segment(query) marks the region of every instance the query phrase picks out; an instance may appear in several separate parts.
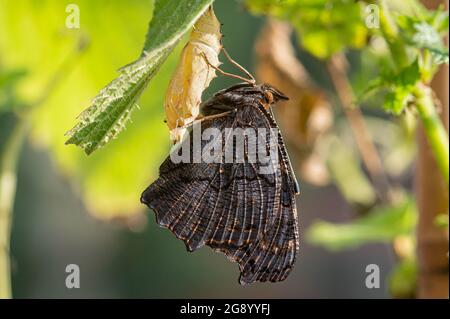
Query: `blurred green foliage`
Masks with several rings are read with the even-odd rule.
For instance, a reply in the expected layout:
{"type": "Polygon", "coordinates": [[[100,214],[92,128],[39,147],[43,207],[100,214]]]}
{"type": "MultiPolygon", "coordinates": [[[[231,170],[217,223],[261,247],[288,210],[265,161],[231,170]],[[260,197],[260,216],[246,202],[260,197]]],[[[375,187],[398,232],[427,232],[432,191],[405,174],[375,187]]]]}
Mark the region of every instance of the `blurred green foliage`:
{"type": "Polygon", "coordinates": [[[76,148],[65,145],[65,132],[73,125],[74,119],[104,85],[114,78],[118,68],[131,61],[135,60],[142,48],[148,23],[152,15],[152,1],[133,0],[125,2],[104,0],[96,1],[77,1],[81,14],[81,29],[69,29],[65,27],[66,11],[66,1],[0,1],[0,74],[4,74],[4,66],[8,66],[8,75],[1,79],[15,79],[14,86],[9,92],[14,89],[14,98],[8,97],[8,90],[2,90],[1,105],[13,105],[9,101],[19,101],[23,104],[31,105],[41,97],[51,79],[62,70],[71,69],[63,81],[56,83],[58,89],[49,93],[43,105],[31,110],[32,128],[32,137],[35,144],[48,148],[54,159],[65,175],[70,176],[74,186],[79,192],[92,212],[97,216],[104,218],[129,215],[140,211],[139,194],[157,174],[158,164],[168,151],[167,133],[163,120],[163,96],[159,93],[165,90],[177,58],[176,54],[163,66],[150,87],[143,95],[141,101],[143,107],[119,140],[114,140],[108,148],[103,149],[88,157],[76,148]],[[33,29],[33,37],[28,37],[29,31],[33,29]],[[108,54],[108,52],[120,52],[120,54],[108,54]],[[83,45],[80,53],[80,43],[89,44],[83,45]],[[110,21],[115,21],[113,28],[110,21]]]}
{"type": "Polygon", "coordinates": [[[413,258],[408,258],[399,262],[392,272],[389,276],[388,281],[389,285],[389,289],[392,296],[396,298],[413,298],[416,290],[417,284],[417,276],[418,268],[417,261],[413,258]]]}
{"type": "Polygon", "coordinates": [[[415,229],[417,218],[417,213],[414,201],[409,197],[395,205],[378,207],[371,210],[367,215],[355,219],[348,223],[342,224],[337,224],[321,221],[313,224],[308,231],[307,236],[308,240],[314,244],[323,246],[334,251],[351,248],[355,248],[368,243],[377,242],[390,242],[400,235],[412,235],[415,229]]]}
{"type": "Polygon", "coordinates": [[[391,70],[387,71],[370,83],[363,94],[363,95],[384,88],[388,88],[388,91],[385,97],[384,105],[384,109],[389,112],[399,115],[402,113],[409,103],[413,102],[412,88],[419,82],[421,78],[419,65],[419,61],[415,60],[414,62],[398,72],[391,70]]]}
{"type": "Polygon", "coordinates": [[[333,135],[323,142],[330,144],[328,150],[327,163],[333,179],[343,196],[350,202],[362,205],[370,206],[376,199],[375,191],[367,177],[362,170],[361,166],[361,162],[355,147],[348,147],[351,143],[346,145],[347,139],[333,135]]]}
{"type": "Polygon", "coordinates": [[[439,10],[433,11],[421,10],[417,16],[399,15],[397,17],[397,23],[401,30],[401,35],[404,41],[413,47],[421,49],[426,49],[430,51],[433,56],[435,64],[448,63],[448,50],[445,46],[443,39],[443,36],[448,32],[449,22],[449,18],[448,14],[442,6],[439,10]]]}
{"type": "Polygon", "coordinates": [[[16,84],[28,73],[23,70],[14,70],[10,71],[6,70],[0,68],[0,112],[12,111],[17,109],[20,105],[16,99],[15,88],[16,84]]]}
{"type": "Polygon", "coordinates": [[[366,44],[366,40],[368,33],[363,19],[361,19],[362,13],[362,8],[358,2],[356,5],[354,1],[330,0],[247,0],[246,3],[252,13],[270,15],[277,18],[289,21],[296,29],[299,41],[304,49],[319,58],[328,58],[334,54],[342,51],[347,48],[361,48],[366,44]]]}

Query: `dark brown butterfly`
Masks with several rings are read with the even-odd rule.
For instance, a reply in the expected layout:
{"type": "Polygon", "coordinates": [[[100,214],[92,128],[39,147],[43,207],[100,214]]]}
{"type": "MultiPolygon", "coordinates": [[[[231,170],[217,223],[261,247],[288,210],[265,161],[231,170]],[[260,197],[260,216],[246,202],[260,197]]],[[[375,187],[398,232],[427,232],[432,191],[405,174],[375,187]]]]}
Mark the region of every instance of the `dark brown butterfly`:
{"type": "MultiPolygon", "coordinates": [[[[180,156],[184,146],[189,152],[187,162],[174,163],[170,155],[160,167],[160,177],[143,192],[140,200],[155,212],[157,224],[168,228],[180,239],[184,241],[188,250],[193,251],[206,244],[217,251],[223,252],[230,260],[238,263],[241,272],[240,283],[247,284],[256,281],[270,281],[275,282],[285,280],[294,265],[299,245],[295,196],[299,190],[281,134],[277,131],[275,147],[278,160],[266,162],[273,169],[268,172],[261,173],[263,164],[259,161],[250,161],[248,153],[251,147],[249,137],[242,140],[244,153],[240,161],[234,156],[232,162],[227,161],[222,150],[213,162],[195,161],[194,156],[213,146],[220,150],[227,147],[239,147],[236,137],[230,133],[233,129],[266,128],[265,133],[278,128],[271,110],[271,105],[280,100],[288,100],[285,95],[268,84],[256,85],[249,83],[243,83],[218,92],[201,106],[204,117],[200,122],[200,132],[204,133],[209,129],[216,129],[225,134],[207,141],[201,140],[201,147],[195,147],[195,128],[190,130],[189,136],[173,152],[180,156]]],[[[257,139],[268,141],[270,133],[258,134],[257,139]]],[[[265,142],[264,146],[269,153],[270,143],[265,142]]]]}

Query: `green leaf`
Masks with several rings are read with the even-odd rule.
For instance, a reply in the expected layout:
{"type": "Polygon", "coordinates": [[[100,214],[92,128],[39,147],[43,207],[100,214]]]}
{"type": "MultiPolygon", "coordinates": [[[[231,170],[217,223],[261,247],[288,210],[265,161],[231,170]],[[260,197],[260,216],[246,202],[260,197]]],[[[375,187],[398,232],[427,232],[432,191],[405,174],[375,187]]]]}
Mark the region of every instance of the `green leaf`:
{"type": "Polygon", "coordinates": [[[74,144],[83,148],[88,155],[115,138],[125,127],[135,106],[138,99],[160,67],[182,37],[214,0],[156,0],[153,16],[149,28],[141,57],[135,62],[126,66],[120,70],[121,75],[100,91],[93,101],[91,106],[79,116],[79,123],[67,133],[69,137],[65,144],[74,144]]]}
{"type": "Polygon", "coordinates": [[[134,112],[133,123],[121,133],[120,137],[88,157],[76,147],[66,147],[64,132],[72,125],[75,117],[103,85],[115,77],[117,67],[136,57],[136,53],[142,51],[142,44],[152,12],[149,8],[149,0],[112,1],[108,0],[77,0],[81,13],[81,29],[67,30],[63,27],[66,16],[64,1],[41,0],[37,6],[34,0],[1,0],[0,5],[0,49],[2,62],[7,70],[28,70],[27,75],[14,85],[18,100],[32,104],[42,93],[55,74],[71,65],[70,72],[60,80],[48,96],[30,115],[31,127],[30,142],[41,151],[47,151],[55,170],[71,185],[73,190],[92,215],[101,219],[119,218],[123,220],[142,213],[145,209],[139,201],[139,194],[158,176],[158,168],[170,149],[167,127],[163,121],[164,115],[163,103],[165,90],[175,69],[182,46],[181,41],[154,77],[151,84],[140,98],[141,109],[134,112]],[[91,44],[81,57],[66,62],[78,45],[80,36],[88,38],[91,44]],[[29,30],[40,30],[30,37],[29,30]],[[16,23],[25,17],[27,24],[16,23]]]}
{"type": "Polygon", "coordinates": [[[416,31],[413,35],[411,41],[414,46],[420,49],[426,49],[430,51],[432,55],[434,64],[448,63],[448,50],[445,46],[441,36],[437,30],[432,26],[424,22],[416,23],[415,22],[414,27],[416,31]]]}
{"type": "Polygon", "coordinates": [[[439,9],[434,11],[429,11],[422,17],[413,17],[404,15],[400,15],[397,17],[397,21],[402,30],[402,36],[410,46],[412,46],[417,49],[426,49],[430,51],[432,55],[434,64],[448,63],[448,50],[445,46],[443,38],[448,32],[449,18],[448,13],[442,9],[439,9]]]}
{"type": "Polygon", "coordinates": [[[306,50],[317,57],[325,59],[336,53],[349,48],[361,48],[366,44],[368,32],[362,17],[362,8],[360,3],[356,3],[352,1],[332,0],[247,0],[246,4],[252,13],[257,14],[265,14],[281,19],[289,21],[296,29],[299,41],[306,50]]]}
{"type": "Polygon", "coordinates": [[[449,54],[448,49],[444,48],[427,48],[431,53],[432,55],[434,64],[438,65],[443,64],[448,64],[449,62],[449,54]]]}
{"type": "Polygon", "coordinates": [[[155,5],[154,16],[150,23],[146,37],[142,55],[144,56],[158,50],[167,50],[174,47],[181,38],[193,25],[203,13],[213,2],[213,0],[156,0],[155,5]]]}
{"type": "Polygon", "coordinates": [[[405,89],[402,87],[396,87],[391,91],[386,94],[384,103],[383,108],[387,111],[397,115],[401,114],[404,109],[413,98],[409,90],[405,89]]]}
{"type": "Polygon", "coordinates": [[[391,273],[388,278],[389,290],[393,298],[413,298],[415,295],[417,284],[417,279],[418,267],[417,262],[415,258],[409,258],[402,261],[397,265],[395,267],[391,273]]]}
{"type": "Polygon", "coordinates": [[[418,59],[415,60],[415,61],[408,66],[401,70],[397,75],[393,76],[392,80],[392,84],[396,86],[405,88],[410,87],[411,87],[417,84],[421,77],[419,63],[418,59]]]}
{"type": "Polygon", "coordinates": [[[403,69],[397,74],[384,75],[384,80],[390,88],[390,90],[385,97],[385,101],[383,106],[386,111],[399,115],[404,109],[413,99],[411,92],[413,87],[421,80],[421,75],[418,58],[412,64],[408,66],[403,69]]]}
{"type": "Polygon", "coordinates": [[[402,202],[394,206],[387,206],[377,207],[373,209],[365,216],[345,224],[336,224],[324,221],[320,221],[313,223],[308,230],[306,236],[308,241],[312,243],[326,248],[333,251],[337,251],[350,248],[354,248],[368,243],[377,242],[391,242],[396,236],[408,234],[414,231],[417,219],[417,215],[414,201],[408,197],[402,202]]]}
{"type": "Polygon", "coordinates": [[[448,10],[445,9],[445,6],[441,5],[440,8],[431,13],[429,23],[442,35],[440,36],[444,36],[448,34],[449,26],[449,15],[448,10]]]}
{"type": "Polygon", "coordinates": [[[380,76],[371,81],[358,99],[367,98],[368,94],[373,94],[383,90],[389,90],[385,96],[383,107],[386,111],[399,115],[413,98],[411,93],[412,89],[421,79],[421,72],[418,59],[417,59],[408,66],[404,68],[397,73],[393,73],[392,71],[385,71],[380,74],[380,76]]]}
{"type": "Polygon", "coordinates": [[[120,76],[114,80],[97,95],[93,101],[92,106],[82,112],[78,118],[79,122],[74,128],[67,133],[70,137],[65,144],[74,144],[83,148],[88,155],[97,149],[103,146],[118,135],[125,127],[130,118],[131,112],[136,105],[136,101],[148,84],[148,83],[158,69],[162,62],[167,57],[167,53],[158,52],[151,54],[122,70],[120,76]]]}

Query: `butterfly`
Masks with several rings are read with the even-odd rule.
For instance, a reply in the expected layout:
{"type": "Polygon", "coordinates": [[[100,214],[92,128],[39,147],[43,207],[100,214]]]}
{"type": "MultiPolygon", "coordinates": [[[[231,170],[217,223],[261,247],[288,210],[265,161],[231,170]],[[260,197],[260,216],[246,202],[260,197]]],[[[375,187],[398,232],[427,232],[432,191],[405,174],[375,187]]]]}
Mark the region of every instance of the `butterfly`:
{"type": "Polygon", "coordinates": [[[200,140],[200,146],[196,147],[195,126],[189,130],[189,134],[160,166],[159,177],[141,194],[141,202],[154,211],[158,224],[171,230],[175,236],[184,242],[188,251],[193,251],[205,245],[210,246],[214,250],[224,253],[229,260],[238,263],[240,271],[239,283],[243,285],[258,281],[263,282],[267,281],[276,282],[285,280],[293,268],[299,247],[299,239],[295,196],[300,192],[282,137],[270,107],[279,101],[289,99],[283,93],[268,84],[241,83],[218,92],[200,106],[204,118],[199,120],[201,134],[211,131],[221,133],[207,140],[200,140]],[[261,141],[264,154],[269,154],[272,145],[275,151],[269,161],[251,160],[249,155],[251,144],[254,140],[261,141]],[[232,133],[238,130],[254,129],[258,131],[253,137],[247,136],[240,140],[232,133]],[[195,160],[196,155],[204,154],[205,150],[220,150],[209,161],[195,160]],[[232,162],[225,155],[227,147],[231,149],[240,147],[243,151],[239,157],[233,153],[232,162]],[[174,157],[181,156],[183,150],[187,155],[187,161],[173,161],[174,157]]]}

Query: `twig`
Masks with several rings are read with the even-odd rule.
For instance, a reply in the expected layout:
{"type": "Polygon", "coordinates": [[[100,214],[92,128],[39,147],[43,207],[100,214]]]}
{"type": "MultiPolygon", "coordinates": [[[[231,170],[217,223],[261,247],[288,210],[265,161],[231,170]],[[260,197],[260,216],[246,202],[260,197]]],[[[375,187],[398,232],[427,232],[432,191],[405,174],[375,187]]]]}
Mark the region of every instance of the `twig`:
{"type": "Polygon", "coordinates": [[[17,162],[29,124],[28,120],[19,119],[8,139],[1,154],[0,171],[0,299],[4,299],[11,298],[10,264],[9,253],[10,233],[14,200],[16,189],[17,176],[16,172],[17,166],[17,162]]]}
{"type": "Polygon", "coordinates": [[[352,88],[348,80],[345,68],[345,57],[341,55],[334,55],[327,63],[328,72],[338,95],[341,105],[349,123],[361,157],[376,191],[380,199],[384,202],[393,202],[393,197],[389,182],[384,170],[381,158],[373,142],[363,118],[361,110],[353,105],[356,99],[352,88]]]}

